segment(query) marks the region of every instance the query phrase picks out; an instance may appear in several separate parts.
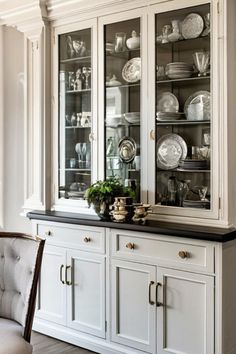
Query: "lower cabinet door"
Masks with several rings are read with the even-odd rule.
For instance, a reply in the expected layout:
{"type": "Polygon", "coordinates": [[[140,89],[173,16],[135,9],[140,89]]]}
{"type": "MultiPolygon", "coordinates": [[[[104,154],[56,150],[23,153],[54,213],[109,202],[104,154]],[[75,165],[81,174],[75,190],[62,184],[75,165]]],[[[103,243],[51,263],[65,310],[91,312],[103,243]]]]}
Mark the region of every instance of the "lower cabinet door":
{"type": "Polygon", "coordinates": [[[157,354],[214,354],[214,277],[161,268],[157,268],[157,280],[159,284],[157,296],[157,299],[160,304],[157,308],[157,354]]]}
{"type": "Polygon", "coordinates": [[[112,311],[111,315],[112,321],[112,341],[135,348],[139,350],[151,353],[155,353],[155,319],[156,307],[154,302],[155,294],[155,288],[156,268],[157,267],[119,260],[112,260],[112,280],[111,303],[112,311]]]}
{"type": "Polygon", "coordinates": [[[66,258],[66,251],[64,248],[55,246],[48,245],[46,244],[44,251],[38,289],[38,293],[36,309],[36,317],[51,321],[60,324],[66,324],[66,289],[65,280],[66,258]]]}
{"type": "Polygon", "coordinates": [[[66,278],[68,286],[67,287],[67,323],[68,327],[94,335],[105,339],[105,260],[104,256],[92,254],[87,252],[71,251],[67,251],[67,267],[66,278]]]}

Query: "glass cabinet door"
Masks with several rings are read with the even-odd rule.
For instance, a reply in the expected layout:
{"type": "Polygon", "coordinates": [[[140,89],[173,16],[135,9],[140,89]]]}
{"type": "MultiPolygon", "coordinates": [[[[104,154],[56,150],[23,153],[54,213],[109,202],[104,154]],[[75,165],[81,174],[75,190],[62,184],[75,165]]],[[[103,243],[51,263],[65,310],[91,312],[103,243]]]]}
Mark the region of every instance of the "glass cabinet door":
{"type": "Polygon", "coordinates": [[[59,35],[59,128],[59,160],[58,168],[59,198],[74,199],[83,199],[84,193],[86,189],[91,183],[91,163],[92,159],[91,136],[91,127],[93,123],[92,106],[92,83],[93,79],[92,60],[92,50],[91,46],[92,40],[92,32],[91,28],[87,28],[69,33],[59,35]]]}
{"type": "Polygon", "coordinates": [[[136,197],[136,201],[140,201],[140,171],[141,167],[140,154],[140,105],[141,100],[140,96],[141,80],[141,62],[140,39],[140,17],[132,19],[105,25],[104,31],[105,41],[104,47],[105,55],[105,110],[104,114],[105,130],[105,177],[115,176],[120,178],[124,185],[129,186],[135,191],[136,197]]]}
{"type": "Polygon", "coordinates": [[[211,47],[210,24],[210,4],[205,4],[198,6],[190,7],[172,11],[158,13],[155,18],[156,62],[156,176],[156,204],[186,208],[211,209],[211,122],[213,118],[211,112],[211,58],[210,53],[211,47]]]}

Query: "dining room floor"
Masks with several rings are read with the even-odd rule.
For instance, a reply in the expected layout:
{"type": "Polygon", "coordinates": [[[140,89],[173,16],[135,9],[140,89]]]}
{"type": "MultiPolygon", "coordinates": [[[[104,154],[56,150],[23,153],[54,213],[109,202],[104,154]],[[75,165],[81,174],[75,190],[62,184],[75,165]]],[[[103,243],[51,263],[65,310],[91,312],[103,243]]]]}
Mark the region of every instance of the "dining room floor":
{"type": "Polygon", "coordinates": [[[95,353],[85,349],[78,347],[72,345],[58,340],[54,338],[46,336],[36,332],[32,332],[31,341],[32,346],[33,344],[33,354],[95,354],[95,353]]]}

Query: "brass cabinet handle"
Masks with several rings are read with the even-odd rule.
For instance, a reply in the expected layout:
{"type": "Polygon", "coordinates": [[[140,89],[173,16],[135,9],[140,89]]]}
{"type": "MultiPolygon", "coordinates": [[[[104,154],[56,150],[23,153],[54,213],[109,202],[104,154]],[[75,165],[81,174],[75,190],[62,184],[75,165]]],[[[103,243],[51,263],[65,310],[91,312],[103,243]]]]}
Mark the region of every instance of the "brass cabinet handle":
{"type": "Polygon", "coordinates": [[[64,266],[63,263],[60,267],[60,280],[62,284],[65,284],[65,282],[62,277],[62,274],[64,266]]]}
{"type": "MultiPolygon", "coordinates": [[[[72,267],[70,266],[66,266],[65,279],[66,284],[68,285],[72,285],[72,281],[70,280],[69,282],[68,277],[68,273],[67,275],[68,269],[71,269],[72,271],[72,267]]],[[[72,278],[72,275],[71,276],[72,278]]]]}
{"type": "Polygon", "coordinates": [[[179,250],[178,255],[181,259],[185,259],[190,257],[189,253],[186,251],[180,251],[179,250]]]}
{"type": "Polygon", "coordinates": [[[135,244],[134,243],[130,243],[130,242],[126,244],[126,248],[131,249],[129,250],[133,250],[135,248],[135,244]]]}
{"type": "Polygon", "coordinates": [[[162,303],[158,301],[158,288],[162,286],[163,285],[159,282],[157,282],[156,287],[156,306],[159,307],[164,305],[162,303]]]}
{"type": "Polygon", "coordinates": [[[89,237],[85,237],[84,240],[85,243],[91,242],[91,238],[89,237]]]}
{"type": "Polygon", "coordinates": [[[150,139],[155,141],[155,131],[153,130],[154,129],[150,130],[149,136],[150,134],[150,139]]]}
{"type": "Polygon", "coordinates": [[[52,236],[52,232],[49,230],[45,232],[45,235],[48,236],[52,236]]]}
{"type": "Polygon", "coordinates": [[[154,283],[154,281],[150,281],[149,286],[149,291],[148,300],[150,305],[154,305],[155,304],[154,301],[151,300],[151,287],[154,283]]]}
{"type": "Polygon", "coordinates": [[[90,133],[89,136],[89,141],[92,142],[95,140],[94,133],[90,133]]]}

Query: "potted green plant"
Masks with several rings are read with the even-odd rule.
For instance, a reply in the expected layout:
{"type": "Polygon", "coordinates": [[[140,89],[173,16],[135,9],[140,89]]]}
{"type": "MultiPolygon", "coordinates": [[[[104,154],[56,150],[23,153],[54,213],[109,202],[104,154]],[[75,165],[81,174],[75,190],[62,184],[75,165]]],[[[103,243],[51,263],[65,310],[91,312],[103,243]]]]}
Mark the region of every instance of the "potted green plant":
{"type": "Polygon", "coordinates": [[[87,199],[89,206],[93,205],[96,213],[101,219],[106,220],[110,219],[110,211],[109,207],[114,203],[115,197],[120,197],[125,196],[130,197],[134,197],[134,192],[129,188],[124,186],[117,177],[111,177],[106,180],[102,181],[100,180],[91,185],[85,192],[85,199],[87,199]]]}

